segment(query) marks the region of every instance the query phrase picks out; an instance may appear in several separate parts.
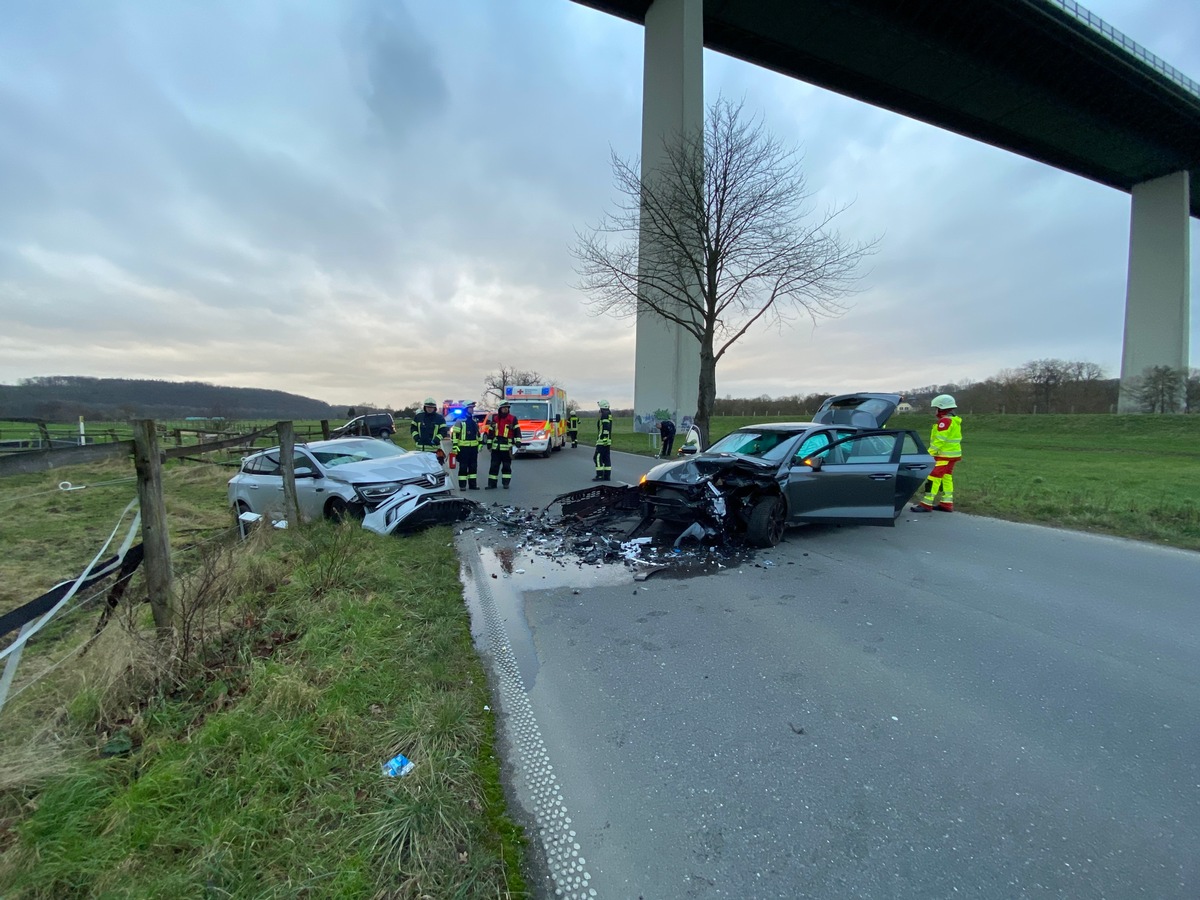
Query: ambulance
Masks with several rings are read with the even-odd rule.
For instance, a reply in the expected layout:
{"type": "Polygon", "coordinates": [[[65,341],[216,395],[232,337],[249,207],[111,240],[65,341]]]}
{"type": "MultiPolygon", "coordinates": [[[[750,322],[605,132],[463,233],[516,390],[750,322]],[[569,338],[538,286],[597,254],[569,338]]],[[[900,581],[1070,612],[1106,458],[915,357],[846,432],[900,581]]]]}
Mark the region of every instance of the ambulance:
{"type": "Polygon", "coordinates": [[[566,395],[562,388],[552,385],[534,385],[530,386],[506,386],[504,396],[510,407],[510,413],[517,418],[521,431],[521,439],[514,454],[539,454],[543,457],[549,457],[551,452],[560,450],[566,445],[568,417],[566,395]]]}

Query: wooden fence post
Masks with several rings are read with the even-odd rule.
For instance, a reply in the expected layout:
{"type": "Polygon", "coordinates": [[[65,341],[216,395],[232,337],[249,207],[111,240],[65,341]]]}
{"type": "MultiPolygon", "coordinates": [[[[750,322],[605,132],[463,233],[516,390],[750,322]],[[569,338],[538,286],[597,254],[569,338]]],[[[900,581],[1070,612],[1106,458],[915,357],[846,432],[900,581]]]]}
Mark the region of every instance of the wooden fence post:
{"type": "Polygon", "coordinates": [[[323,440],[327,440],[330,439],[330,433],[329,420],[323,418],[320,422],[320,428],[323,440]]]}
{"type": "Polygon", "coordinates": [[[282,421],[277,423],[277,430],[280,443],[280,461],[283,478],[284,500],[285,513],[290,525],[297,526],[301,525],[294,469],[295,437],[293,423],[289,421],[282,421]]]}
{"type": "Polygon", "coordinates": [[[142,535],[145,571],[149,603],[161,638],[170,636],[174,619],[172,566],[165,505],[162,488],[162,463],[154,420],[142,419],[133,421],[134,444],[138,494],[142,519],[142,535]]]}

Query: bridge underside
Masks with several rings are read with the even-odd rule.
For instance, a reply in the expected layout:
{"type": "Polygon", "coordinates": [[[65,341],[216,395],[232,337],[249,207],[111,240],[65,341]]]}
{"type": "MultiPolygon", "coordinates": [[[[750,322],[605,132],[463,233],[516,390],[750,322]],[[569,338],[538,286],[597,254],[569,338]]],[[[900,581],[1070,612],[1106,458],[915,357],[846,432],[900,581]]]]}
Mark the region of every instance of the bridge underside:
{"type": "MultiPolygon", "coordinates": [[[[1141,183],[1179,171],[1190,172],[1190,215],[1200,217],[1200,99],[1143,61],[1119,52],[1106,37],[1045,0],[707,0],[703,4],[703,42],[708,48],[990,144],[1125,191],[1141,183]]],[[[649,0],[576,0],[583,4],[644,25],[649,0]]]]}
{"type": "MultiPolygon", "coordinates": [[[[643,165],[653,164],[649,148],[697,114],[702,93],[702,66],[694,61],[703,46],[1131,193],[1131,227],[1120,409],[1136,410],[1136,381],[1149,367],[1189,368],[1189,219],[1200,216],[1200,86],[1153,58],[1118,33],[1101,33],[1049,0],[621,0],[575,1],[647,26],[643,122],[643,165]]],[[[697,393],[680,382],[694,348],[671,325],[639,318],[634,407],[639,414],[665,407],[688,415],[697,393]]]]}

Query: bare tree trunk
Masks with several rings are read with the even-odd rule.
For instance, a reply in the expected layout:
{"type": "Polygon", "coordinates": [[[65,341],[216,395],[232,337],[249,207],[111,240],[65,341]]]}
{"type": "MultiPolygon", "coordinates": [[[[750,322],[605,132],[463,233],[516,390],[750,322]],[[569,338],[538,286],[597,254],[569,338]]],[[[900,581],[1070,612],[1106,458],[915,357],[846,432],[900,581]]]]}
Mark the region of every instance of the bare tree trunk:
{"type": "Polygon", "coordinates": [[[710,423],[715,405],[716,393],[716,359],[710,347],[702,347],[700,354],[700,370],[699,374],[697,410],[694,422],[701,435],[701,446],[705,448],[710,444],[710,423]]]}

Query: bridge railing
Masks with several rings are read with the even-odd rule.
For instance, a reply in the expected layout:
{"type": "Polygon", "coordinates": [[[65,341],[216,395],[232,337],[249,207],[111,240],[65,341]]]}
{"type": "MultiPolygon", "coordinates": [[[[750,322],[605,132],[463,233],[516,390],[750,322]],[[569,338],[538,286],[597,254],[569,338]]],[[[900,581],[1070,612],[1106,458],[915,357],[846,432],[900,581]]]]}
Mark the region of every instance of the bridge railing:
{"type": "Polygon", "coordinates": [[[1084,7],[1072,0],[1046,0],[1065,11],[1143,61],[1172,81],[1190,92],[1200,98],[1200,84],[1149,51],[1084,7]]]}

